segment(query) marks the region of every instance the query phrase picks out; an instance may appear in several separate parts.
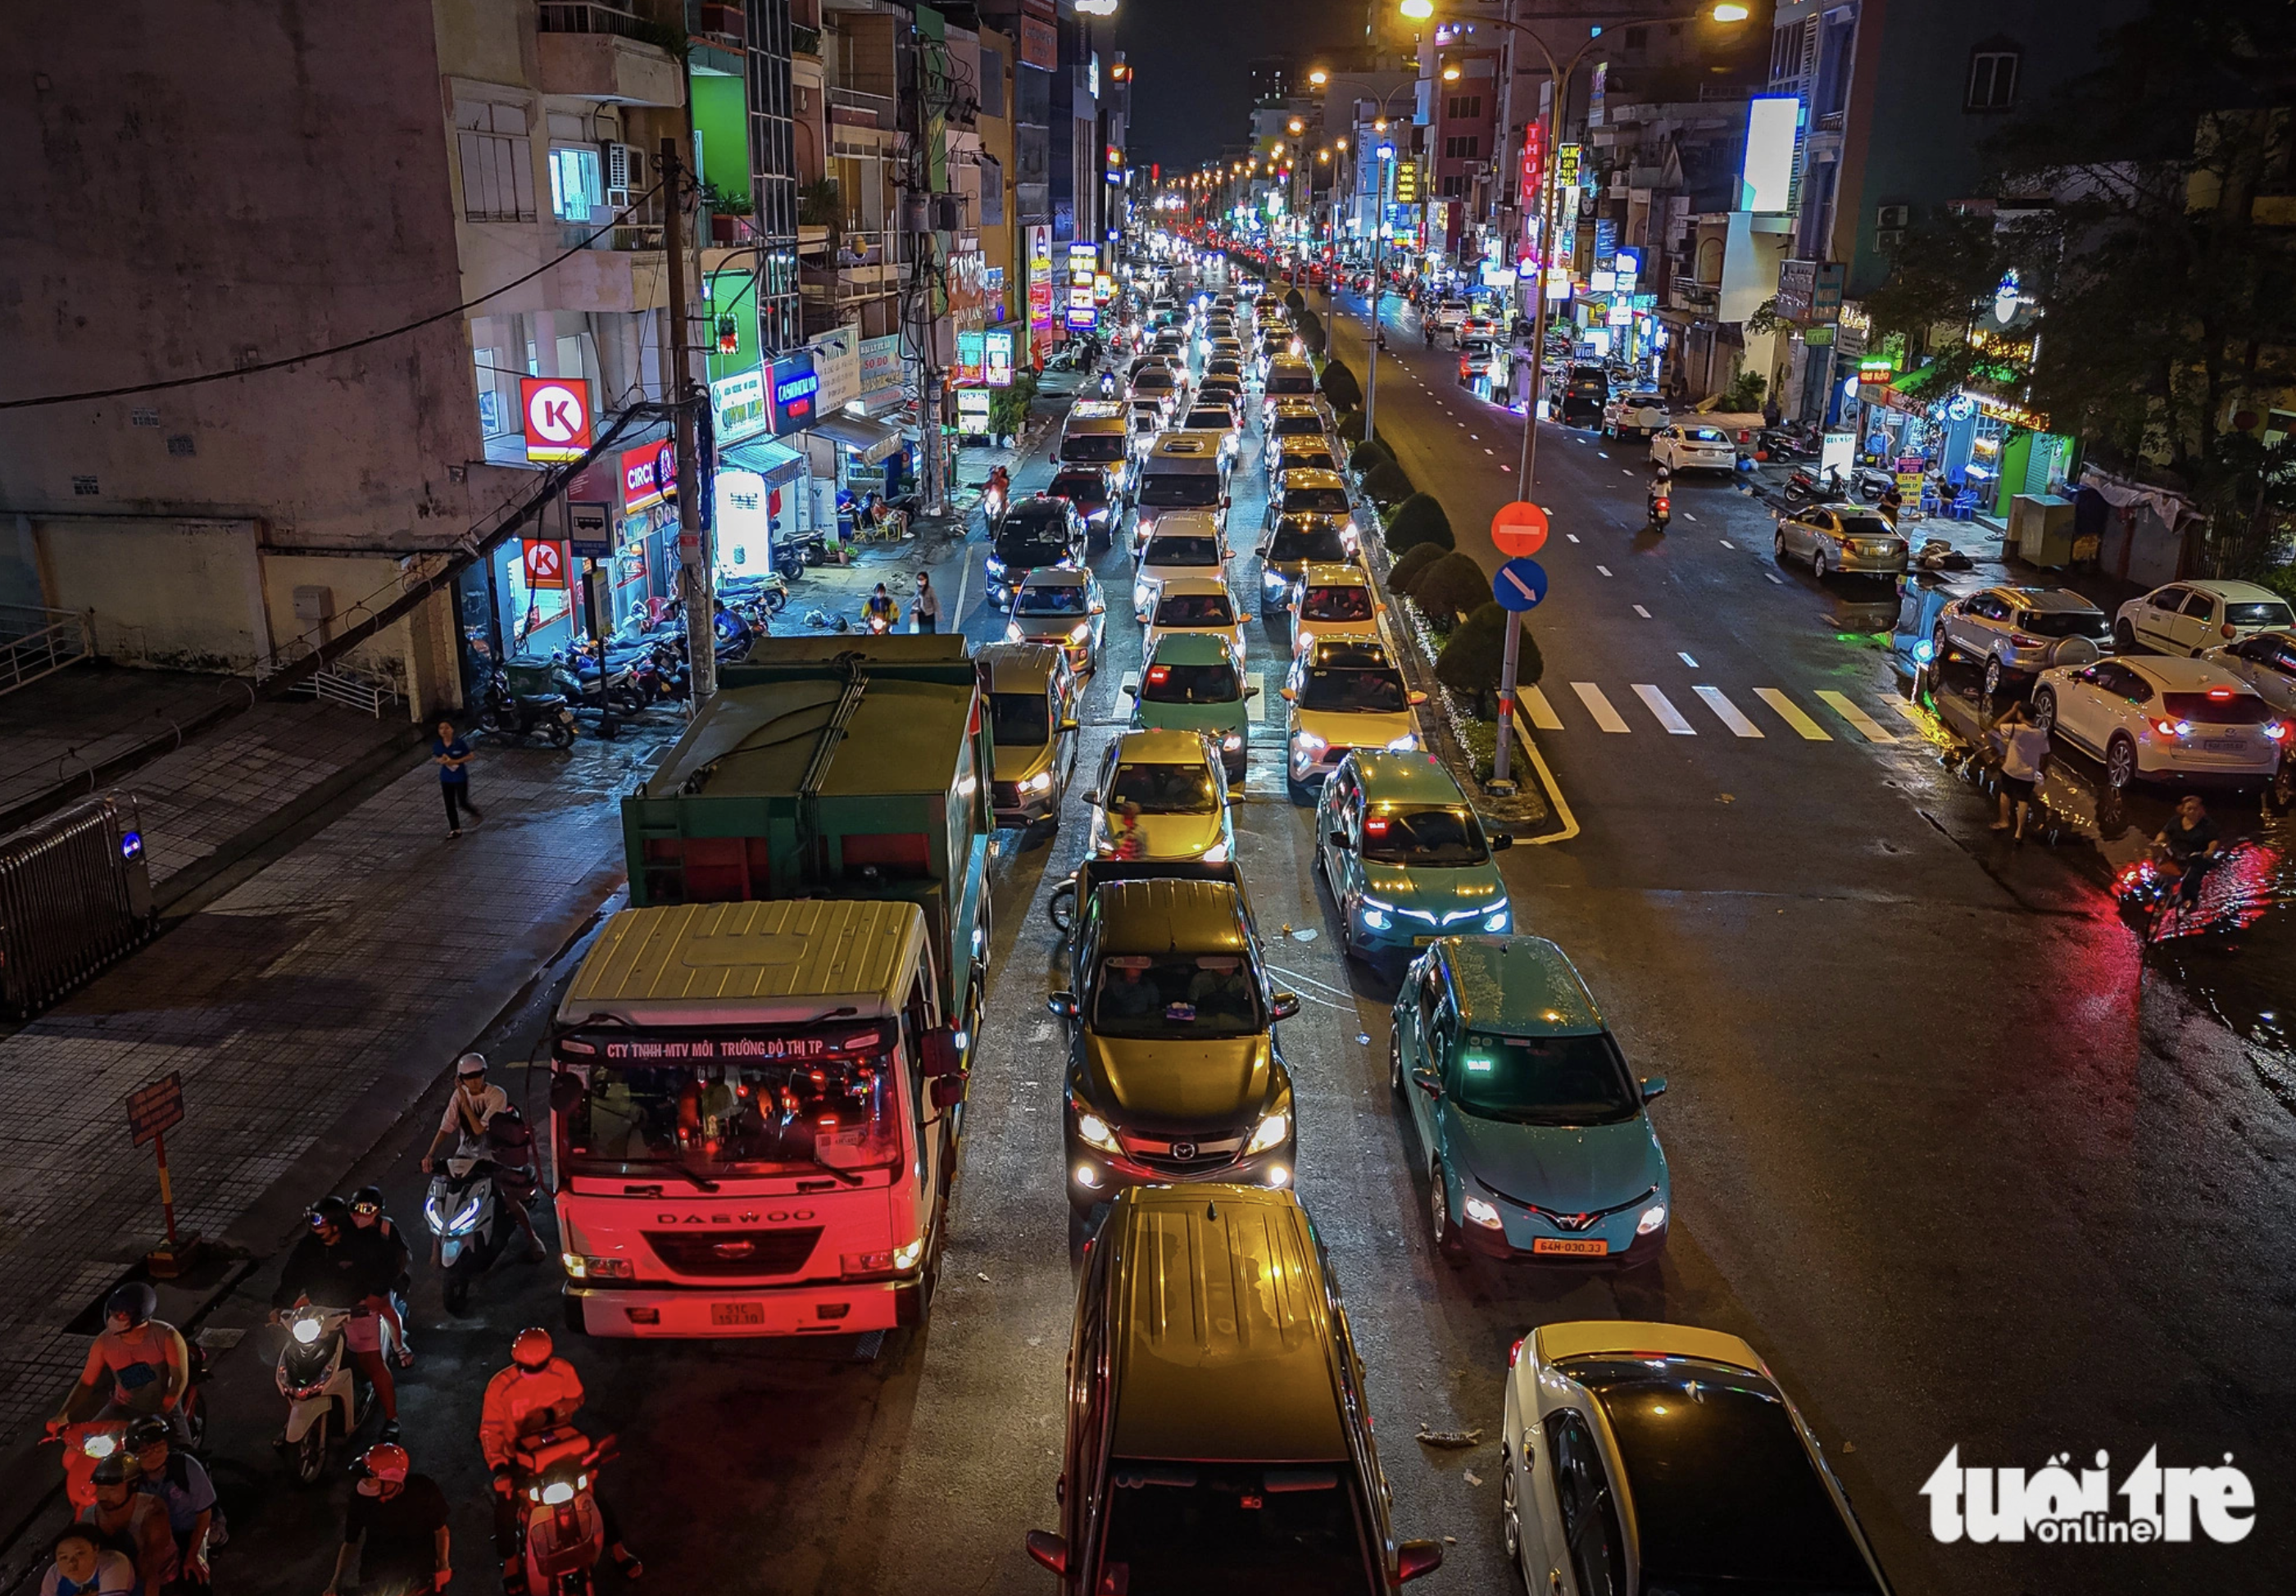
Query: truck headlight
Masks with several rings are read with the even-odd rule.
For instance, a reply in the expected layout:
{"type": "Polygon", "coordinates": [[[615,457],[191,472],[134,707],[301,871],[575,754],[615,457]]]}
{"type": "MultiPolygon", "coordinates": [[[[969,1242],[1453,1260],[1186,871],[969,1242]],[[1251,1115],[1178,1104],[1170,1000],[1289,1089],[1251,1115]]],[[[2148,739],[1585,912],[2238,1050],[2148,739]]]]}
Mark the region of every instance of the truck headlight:
{"type": "Polygon", "coordinates": [[[1110,1125],[1096,1114],[1083,1112],[1078,1116],[1077,1127],[1079,1139],[1088,1145],[1111,1153],[1121,1153],[1121,1147],[1110,1125]]]}
{"type": "Polygon", "coordinates": [[[1201,862],[1209,864],[1218,864],[1227,863],[1229,856],[1229,846],[1224,842],[1212,845],[1200,855],[1201,862]]]}
{"type": "Polygon", "coordinates": [[[1657,1203],[1645,1209],[1637,1220],[1636,1235],[1646,1235],[1657,1230],[1666,1223],[1669,1210],[1664,1203],[1657,1203]]]}
{"type": "Polygon", "coordinates": [[[634,1267],[630,1260],[622,1257],[599,1256],[562,1253],[562,1263],[565,1273],[571,1280],[628,1280],[634,1278],[634,1267]]]}
{"type": "Polygon", "coordinates": [[[1288,1134],[1290,1125],[1288,1114],[1278,1112],[1265,1117],[1254,1131],[1245,1149],[1246,1156],[1259,1154],[1280,1145],[1288,1134]]]}
{"type": "Polygon", "coordinates": [[[1467,1196],[1463,1206],[1464,1215],[1471,1222],[1493,1230],[1503,1229],[1501,1215],[1493,1204],[1478,1196],[1467,1196]]]}

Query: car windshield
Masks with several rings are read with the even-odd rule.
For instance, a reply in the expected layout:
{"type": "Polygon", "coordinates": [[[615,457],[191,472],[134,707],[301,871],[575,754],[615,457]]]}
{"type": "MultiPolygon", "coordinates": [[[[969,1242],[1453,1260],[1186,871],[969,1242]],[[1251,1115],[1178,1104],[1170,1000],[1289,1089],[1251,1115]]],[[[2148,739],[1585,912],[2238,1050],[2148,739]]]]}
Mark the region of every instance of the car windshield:
{"type": "Polygon", "coordinates": [[[1165,534],[1152,536],[1142,556],[1142,566],[1217,568],[1221,562],[1220,544],[1218,537],[1197,534],[1165,534]]]}
{"type": "Polygon", "coordinates": [[[1122,460],[1125,450],[1125,438],[1117,433],[1093,432],[1069,436],[1063,439],[1061,447],[1061,456],[1065,461],[1090,463],[1106,463],[1122,460]]]}
{"type": "Polygon", "coordinates": [[[1272,396],[1312,394],[1315,389],[1315,378],[1309,372],[1301,372],[1292,373],[1271,373],[1267,381],[1264,391],[1267,395],[1272,396]]]}
{"type": "Polygon", "coordinates": [[[560,1076],[580,1082],[581,1098],[560,1117],[567,1173],[643,1175],[667,1166],[698,1173],[852,1172],[895,1166],[903,1156],[894,1082],[893,1028],[888,1024],[848,1020],[831,1025],[742,1031],[591,1030],[561,1038],[556,1050],[560,1076]]]}
{"type": "Polygon", "coordinates": [[[2019,614],[2014,623],[2017,629],[2045,637],[2057,638],[2083,637],[2102,640],[2112,636],[2110,622],[2102,612],[2094,610],[2028,610],[2019,614]]]}
{"type": "Polygon", "coordinates": [[[1142,372],[1135,380],[1135,388],[1145,390],[1173,389],[1177,384],[1177,380],[1168,368],[1158,364],[1142,372]]]}
{"type": "Polygon", "coordinates": [[[1796,1596],[1879,1596],[1880,1586],[1806,1452],[1782,1396],[1767,1381],[1749,1371],[1698,1361],[1590,1357],[1562,1360],[1559,1371],[1591,1391],[1603,1407],[1625,1472],[1625,1494],[1635,1503],[1645,1590],[1682,1591],[1689,1596],[1720,1596],[1721,1592],[1792,1592],[1796,1596]]]}
{"type": "Polygon", "coordinates": [[[1349,667],[1307,670],[1298,692],[1297,704],[1302,709],[1330,712],[1398,713],[1408,708],[1407,692],[1398,673],[1388,668],[1349,667]]]}
{"type": "Polygon", "coordinates": [[[1207,375],[1234,376],[1241,372],[1241,363],[1239,359],[1228,356],[1216,356],[1207,363],[1207,375]]]}
{"type": "Polygon", "coordinates": [[[1348,493],[1343,487],[1323,486],[1287,487],[1283,495],[1282,511],[1288,512],[1306,512],[1346,515],[1350,508],[1348,493]]]}
{"type": "Polygon", "coordinates": [[[1317,470],[1335,471],[1340,468],[1330,450],[1316,443],[1303,445],[1295,444],[1284,448],[1280,454],[1280,470],[1317,470]]]}
{"type": "Polygon", "coordinates": [[[1228,596],[1224,593],[1184,593],[1166,595],[1159,602],[1153,623],[1160,627],[1226,627],[1234,625],[1234,610],[1228,596]]]}
{"type": "Polygon", "coordinates": [[[1272,437],[1319,436],[1324,430],[1321,417],[1312,413],[1280,414],[1275,418],[1271,431],[1272,437]]]}
{"type": "Polygon", "coordinates": [[[1414,809],[1382,808],[1367,814],[1363,821],[1363,857],[1373,862],[1419,867],[1464,867],[1484,863],[1489,855],[1478,820],[1464,808],[1425,807],[1414,809]]]}
{"type": "Polygon", "coordinates": [[[2162,696],[2161,708],[2164,716],[2197,724],[2223,725],[2255,725],[2276,718],[2270,705],[2259,696],[2247,692],[2235,692],[2220,689],[2204,692],[2169,692],[2162,696]]]}
{"type": "Polygon", "coordinates": [[[1251,969],[1241,954],[1195,954],[1168,952],[1157,954],[1109,954],[1101,961],[1093,1004],[1092,1027],[1100,1034],[1112,1037],[1205,1039],[1248,1035],[1267,1028],[1251,969]]]}
{"type": "Polygon", "coordinates": [[[1139,505],[1160,508],[1210,508],[1218,504],[1219,484],[1216,472],[1168,471],[1144,472],[1136,501],[1139,505]]]}
{"type": "Polygon", "coordinates": [[[1363,1596],[1383,1586],[1373,1580],[1358,1513],[1342,1466],[1276,1469],[1249,1465],[1199,1465],[1115,1461],[1109,1466],[1113,1485],[1101,1567],[1091,1590],[1141,1596],[1363,1596]]]}
{"type": "Polygon", "coordinates": [[[1227,411],[1219,407],[1201,407],[1189,412],[1183,424],[1185,430],[1229,430],[1233,424],[1233,419],[1227,411]]]}
{"type": "Polygon", "coordinates": [[[1104,801],[1111,811],[1129,804],[1136,805],[1144,814],[1210,814],[1218,807],[1218,795],[1209,764],[1119,762],[1116,767],[1104,801]]]}
{"type": "Polygon", "coordinates": [[[1660,397],[1657,393],[1641,392],[1626,395],[1620,401],[1621,406],[1632,408],[1652,408],[1660,407],[1662,404],[1660,397]]]}
{"type": "Polygon", "coordinates": [[[1064,584],[1025,585],[1018,593],[1014,604],[1014,614],[1025,616],[1081,616],[1088,613],[1088,600],[1085,590],[1080,585],[1064,584]]]}
{"type": "Polygon", "coordinates": [[[1210,664],[1160,663],[1151,665],[1145,672],[1141,696],[1144,701],[1189,705],[1234,702],[1241,698],[1241,681],[1232,664],[1224,660],[1210,664]]]}
{"type": "Polygon", "coordinates": [[[1347,553],[1343,534],[1336,524],[1320,520],[1304,520],[1288,518],[1279,521],[1264,558],[1277,561],[1311,561],[1338,563],[1346,561],[1347,553]]]}
{"type": "Polygon", "coordinates": [[[2235,626],[2284,628],[2292,625],[2292,612],[2289,605],[2276,601],[2267,602],[2229,602],[2226,608],[2226,623],[2235,626]]]}
{"type": "Polygon", "coordinates": [[[1047,491],[1052,496],[1067,498],[1082,503],[1095,504],[1105,503],[1108,496],[1104,479],[1098,472],[1063,472],[1054,478],[1047,491]]]}
{"type": "Polygon", "coordinates": [[[1065,520],[1058,517],[1021,516],[1017,512],[1000,526],[994,537],[994,552],[1008,567],[1056,564],[1069,556],[1065,520]]]}
{"type": "Polygon", "coordinates": [[[1315,585],[1307,589],[1301,600],[1300,611],[1302,619],[1326,622],[1358,622],[1372,619],[1374,605],[1369,587],[1356,585],[1315,585]]]}
{"type": "Polygon", "coordinates": [[[1026,693],[991,693],[992,738],[1000,748],[1039,748],[1048,740],[1050,728],[1048,702],[1043,692],[1026,693]]]}
{"type": "Polygon", "coordinates": [[[1452,1085],[1456,1107],[1477,1117],[1528,1125],[1555,1126],[1611,1124],[1630,1118],[1640,1110],[1639,1093],[1610,1034],[1519,1036],[1470,1030],[1457,1052],[1452,1085]]]}

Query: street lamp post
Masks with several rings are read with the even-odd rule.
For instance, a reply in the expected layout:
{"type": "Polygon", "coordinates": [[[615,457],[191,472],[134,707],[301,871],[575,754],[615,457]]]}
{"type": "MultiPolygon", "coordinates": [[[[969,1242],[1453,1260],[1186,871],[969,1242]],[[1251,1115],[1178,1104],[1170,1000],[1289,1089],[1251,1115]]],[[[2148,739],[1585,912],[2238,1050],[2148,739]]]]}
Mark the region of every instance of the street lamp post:
{"type": "MultiPolygon", "coordinates": [[[[1365,439],[1374,436],[1377,361],[1384,282],[1383,269],[1390,177],[1400,157],[1391,139],[1384,136],[1371,152],[1379,164],[1375,169],[1374,186],[1375,203],[1374,264],[1370,327],[1367,338],[1367,372],[1365,389],[1365,439]]],[[[1400,85],[1382,96],[1375,86],[1353,78],[1335,78],[1319,68],[1309,72],[1308,81],[1317,88],[1340,83],[1368,90],[1380,112],[1374,127],[1384,135],[1389,119],[1388,102],[1406,89],[1415,93],[1416,83],[1400,85]]],[[[1363,154],[1358,139],[1358,158],[1363,154]]]]}

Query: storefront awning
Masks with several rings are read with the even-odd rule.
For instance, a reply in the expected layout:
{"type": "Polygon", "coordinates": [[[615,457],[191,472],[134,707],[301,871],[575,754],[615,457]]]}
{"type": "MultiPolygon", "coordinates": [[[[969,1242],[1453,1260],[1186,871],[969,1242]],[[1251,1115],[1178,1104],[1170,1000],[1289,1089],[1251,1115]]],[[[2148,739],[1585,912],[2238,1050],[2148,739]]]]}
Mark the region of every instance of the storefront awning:
{"type": "Polygon", "coordinates": [[[824,417],[808,430],[816,436],[825,437],[858,454],[864,464],[874,464],[883,461],[901,446],[900,430],[883,422],[842,413],[824,417]]]}
{"type": "Polygon", "coordinates": [[[768,487],[802,478],[808,472],[805,454],[770,438],[759,438],[727,446],[719,451],[720,466],[758,473],[768,487]]]}

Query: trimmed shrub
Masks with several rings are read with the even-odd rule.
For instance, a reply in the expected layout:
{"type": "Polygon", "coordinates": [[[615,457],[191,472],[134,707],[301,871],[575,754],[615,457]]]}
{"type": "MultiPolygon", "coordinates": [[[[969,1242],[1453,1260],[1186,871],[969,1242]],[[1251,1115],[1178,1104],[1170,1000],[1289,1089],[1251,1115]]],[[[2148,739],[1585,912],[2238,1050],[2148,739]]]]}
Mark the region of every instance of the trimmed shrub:
{"type": "Polygon", "coordinates": [[[1421,609],[1433,624],[1447,627],[1490,601],[1490,582],[1474,559],[1459,552],[1441,553],[1420,576],[1412,593],[1421,609]]]}
{"type": "Polygon", "coordinates": [[[1296,315],[1304,310],[1307,302],[1303,294],[1296,286],[1286,290],[1283,296],[1283,301],[1286,308],[1296,315]]]}
{"type": "MultiPolygon", "coordinates": [[[[1495,715],[1498,681],[1503,666],[1508,613],[1495,602],[1486,601],[1451,633],[1434,667],[1438,679],[1454,692],[1472,696],[1478,713],[1490,718],[1495,715]]],[[[1518,685],[1536,685],[1543,672],[1543,659],[1527,623],[1521,633],[1518,655],[1518,685]]]]}
{"type": "Polygon", "coordinates": [[[1399,594],[1412,594],[1416,578],[1430,567],[1445,556],[1446,551],[1433,542],[1421,542],[1411,546],[1396,559],[1390,571],[1388,579],[1390,589],[1399,594]]]}
{"type": "Polygon", "coordinates": [[[1335,434],[1344,441],[1352,445],[1363,443],[1365,437],[1365,418],[1360,409],[1348,409],[1340,416],[1333,428],[1335,434]]]}
{"type": "Polygon", "coordinates": [[[1304,348],[1312,354],[1321,356],[1326,348],[1326,334],[1321,320],[1312,311],[1301,310],[1296,315],[1294,324],[1299,337],[1304,348]]]}
{"type": "Polygon", "coordinates": [[[1389,459],[1375,466],[1365,477],[1361,486],[1365,494],[1382,507],[1398,503],[1411,497],[1414,491],[1414,485],[1399,465],[1389,459]]]}
{"type": "Polygon", "coordinates": [[[1362,389],[1352,372],[1342,362],[1333,359],[1326,364],[1321,375],[1319,385],[1324,394],[1338,410],[1349,411],[1359,408],[1363,400],[1362,389]]]}
{"type": "Polygon", "coordinates": [[[1390,554],[1398,556],[1411,548],[1425,543],[1441,551],[1450,551],[1456,545],[1453,531],[1440,503],[1429,495],[1418,492],[1406,497],[1388,522],[1384,536],[1390,554]]]}
{"type": "Polygon", "coordinates": [[[1370,471],[1375,464],[1393,462],[1393,457],[1383,444],[1374,439],[1357,442],[1348,456],[1347,462],[1349,469],[1359,473],[1370,471]]]}

